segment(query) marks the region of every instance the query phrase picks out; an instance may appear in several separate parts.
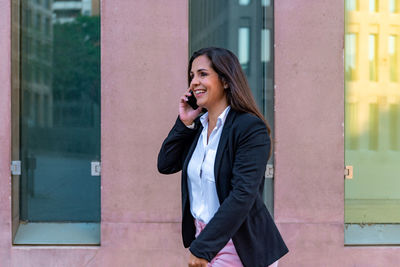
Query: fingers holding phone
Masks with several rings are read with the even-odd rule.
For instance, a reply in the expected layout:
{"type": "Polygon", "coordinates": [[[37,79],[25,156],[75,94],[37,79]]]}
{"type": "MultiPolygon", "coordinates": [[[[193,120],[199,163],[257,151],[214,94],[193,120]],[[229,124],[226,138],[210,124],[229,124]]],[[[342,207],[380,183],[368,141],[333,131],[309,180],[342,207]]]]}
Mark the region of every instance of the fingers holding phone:
{"type": "Polygon", "coordinates": [[[194,119],[199,115],[202,109],[202,108],[197,105],[195,95],[194,97],[193,93],[190,88],[185,92],[185,94],[180,98],[179,109],[179,115],[181,120],[185,125],[189,125],[193,123],[194,119]]]}

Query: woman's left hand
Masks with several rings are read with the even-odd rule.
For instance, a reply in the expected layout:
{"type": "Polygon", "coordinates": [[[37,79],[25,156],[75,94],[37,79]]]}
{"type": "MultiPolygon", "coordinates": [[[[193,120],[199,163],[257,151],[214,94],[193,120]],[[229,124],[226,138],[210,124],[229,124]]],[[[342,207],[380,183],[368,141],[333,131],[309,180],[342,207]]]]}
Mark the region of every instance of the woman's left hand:
{"type": "Polygon", "coordinates": [[[208,261],[204,259],[200,258],[199,258],[195,256],[191,253],[190,253],[188,266],[191,267],[207,267],[208,263],[208,261]]]}

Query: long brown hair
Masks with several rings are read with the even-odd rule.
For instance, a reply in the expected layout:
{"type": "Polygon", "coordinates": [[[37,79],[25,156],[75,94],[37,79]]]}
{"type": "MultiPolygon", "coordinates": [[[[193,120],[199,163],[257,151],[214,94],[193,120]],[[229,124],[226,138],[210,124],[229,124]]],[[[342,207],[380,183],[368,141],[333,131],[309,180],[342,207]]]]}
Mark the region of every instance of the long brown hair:
{"type": "Polygon", "coordinates": [[[270,128],[264,117],[257,106],[245,75],[235,54],[228,50],[223,48],[211,47],[206,48],[195,51],[189,61],[188,72],[188,83],[190,87],[191,79],[192,79],[190,73],[194,59],[202,55],[206,55],[211,62],[211,66],[218,75],[221,81],[227,82],[228,86],[226,92],[228,104],[232,107],[231,108],[238,111],[252,114],[263,120],[267,128],[269,135],[270,133],[270,128]]]}

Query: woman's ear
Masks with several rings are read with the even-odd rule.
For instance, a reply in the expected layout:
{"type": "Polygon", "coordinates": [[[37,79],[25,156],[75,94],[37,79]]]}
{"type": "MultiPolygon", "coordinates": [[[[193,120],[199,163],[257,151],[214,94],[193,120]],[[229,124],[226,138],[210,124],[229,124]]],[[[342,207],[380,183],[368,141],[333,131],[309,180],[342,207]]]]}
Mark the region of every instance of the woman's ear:
{"type": "Polygon", "coordinates": [[[225,78],[222,77],[221,79],[224,89],[228,89],[229,87],[228,83],[227,83],[225,78]]]}

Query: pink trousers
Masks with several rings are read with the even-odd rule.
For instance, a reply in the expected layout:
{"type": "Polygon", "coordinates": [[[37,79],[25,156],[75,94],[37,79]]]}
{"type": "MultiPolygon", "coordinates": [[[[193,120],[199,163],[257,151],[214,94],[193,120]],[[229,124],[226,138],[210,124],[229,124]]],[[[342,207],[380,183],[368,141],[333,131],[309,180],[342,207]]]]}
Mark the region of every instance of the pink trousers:
{"type": "MultiPolygon", "coordinates": [[[[231,239],[230,239],[224,248],[213,258],[211,262],[208,263],[208,267],[243,267],[242,263],[237,253],[233,243],[231,239]]],[[[195,219],[196,233],[196,238],[200,233],[204,228],[205,228],[206,224],[200,221],[196,220],[195,219]]],[[[276,262],[269,266],[270,267],[278,267],[278,261],[276,261],[276,262]]]]}

